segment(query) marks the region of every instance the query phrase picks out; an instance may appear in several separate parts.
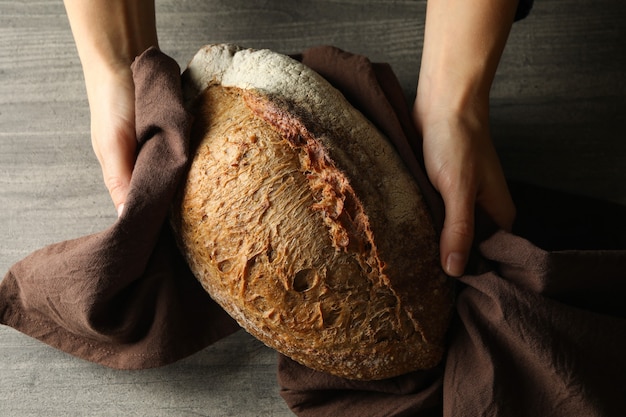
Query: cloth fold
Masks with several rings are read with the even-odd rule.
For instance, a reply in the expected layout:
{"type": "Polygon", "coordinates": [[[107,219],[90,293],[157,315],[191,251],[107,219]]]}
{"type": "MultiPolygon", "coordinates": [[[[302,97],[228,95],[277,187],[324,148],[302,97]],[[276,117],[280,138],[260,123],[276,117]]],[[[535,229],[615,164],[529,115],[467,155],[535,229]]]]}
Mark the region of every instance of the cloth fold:
{"type": "MultiPolygon", "coordinates": [[[[550,230],[548,250],[535,243],[548,235],[548,228],[538,227],[542,213],[555,212],[544,224],[555,225],[581,203],[548,192],[536,204],[538,192],[517,186],[524,199],[515,234],[495,230],[489,220],[478,224],[474,270],[460,279],[456,315],[449,332],[449,350],[441,366],[380,381],[366,382],[350,381],[311,370],[280,355],[278,373],[282,396],[296,414],[302,416],[552,416],[626,416],[626,317],[625,288],[626,253],[621,245],[602,251],[601,238],[593,250],[559,250],[554,244],[565,228],[550,230]],[[567,204],[553,211],[550,203],[566,200],[567,204]],[[526,231],[533,240],[523,237],[526,231]]],[[[149,49],[132,64],[136,90],[137,125],[140,150],[124,215],[104,232],[44,247],[13,266],[0,284],[0,322],[79,357],[115,368],[136,369],[164,365],[194,352],[240,328],[198,285],[178,251],[167,221],[170,200],[183,178],[189,159],[187,137],[190,120],[183,107],[180,91],[180,67],[157,49],[149,49]]],[[[331,47],[319,47],[295,56],[327,79],[392,140],[422,190],[439,228],[444,216],[444,205],[424,174],[420,139],[413,126],[402,91],[390,67],[331,47]]],[[[596,213],[611,213],[614,225],[626,219],[626,209],[600,206],[596,213]]],[[[573,224],[587,224],[586,219],[572,219],[573,224]]]]}
{"type": "Polygon", "coordinates": [[[136,93],[136,123],[139,152],[124,213],[110,228],[99,233],[48,246],[35,252],[12,267],[0,285],[0,321],[57,348],[82,358],[115,368],[134,369],[160,366],[190,354],[238,329],[235,323],[203,290],[194,278],[178,251],[167,224],[170,203],[186,171],[188,156],[188,134],[190,118],[183,107],[179,65],[156,49],[149,49],[132,64],[136,93]]]}
{"type": "MultiPolygon", "coordinates": [[[[497,230],[489,219],[477,216],[477,241],[473,275],[461,277],[456,318],[450,330],[449,348],[444,365],[436,369],[365,384],[344,380],[307,369],[285,357],[280,356],[279,377],[283,396],[292,409],[300,416],[490,416],[626,416],[626,362],[622,353],[626,348],[626,276],[626,250],[544,250],[520,236],[526,233],[552,246],[593,241],[599,249],[610,240],[612,249],[623,237],[613,235],[623,229],[626,208],[515,184],[513,190],[524,197],[516,226],[517,235],[497,230]],[[599,228],[605,235],[594,229],[603,213],[610,216],[608,227],[599,228]],[[553,226],[550,232],[535,229],[543,221],[553,226]],[[583,230],[592,222],[591,230],[583,230]]],[[[410,121],[410,113],[399,96],[396,78],[385,65],[368,63],[365,57],[351,56],[340,51],[317,52],[312,60],[302,60],[333,83],[391,139],[423,191],[437,226],[441,227],[445,212],[441,200],[426,178],[421,157],[421,142],[410,121]],[[366,84],[368,92],[360,91],[366,84]]]]}

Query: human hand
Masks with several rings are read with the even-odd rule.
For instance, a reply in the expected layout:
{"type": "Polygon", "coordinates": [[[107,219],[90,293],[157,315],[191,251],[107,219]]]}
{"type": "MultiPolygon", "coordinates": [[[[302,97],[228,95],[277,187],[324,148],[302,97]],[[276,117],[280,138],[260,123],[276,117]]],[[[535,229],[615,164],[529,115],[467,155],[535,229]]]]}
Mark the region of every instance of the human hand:
{"type": "Polygon", "coordinates": [[[101,166],[104,180],[119,216],[122,212],[126,200],[135,159],[137,146],[135,128],[134,85],[130,67],[133,60],[149,47],[158,47],[154,0],[138,0],[134,1],[118,0],[64,0],[67,13],[83,69],[91,115],[91,135],[93,148],[101,166]]]}
{"type": "Polygon", "coordinates": [[[442,266],[449,275],[456,276],[463,274],[468,258],[474,234],[474,212],[477,204],[503,229],[512,228],[515,211],[489,132],[489,99],[491,86],[512,25],[518,1],[514,0],[494,2],[490,0],[477,0],[470,2],[459,0],[430,0],[427,5],[423,50],[413,119],[423,138],[423,150],[427,175],[444,200],[445,218],[440,240],[440,253],[442,266]]]}
{"type": "Polygon", "coordinates": [[[137,143],[135,129],[134,84],[129,66],[120,65],[117,69],[112,70],[103,68],[95,75],[86,79],[91,116],[91,138],[94,151],[100,163],[104,181],[119,216],[121,215],[127,198],[133,168],[135,163],[137,143]]]}
{"type": "Polygon", "coordinates": [[[440,240],[440,254],[442,267],[450,276],[459,276],[463,274],[468,258],[474,235],[474,218],[475,206],[479,205],[499,226],[510,231],[515,217],[515,207],[512,200],[495,150],[490,137],[487,116],[482,116],[480,109],[471,109],[460,114],[443,109],[431,113],[421,112],[416,104],[413,113],[414,121],[423,135],[423,149],[426,171],[433,185],[441,194],[445,207],[445,218],[440,240]]]}

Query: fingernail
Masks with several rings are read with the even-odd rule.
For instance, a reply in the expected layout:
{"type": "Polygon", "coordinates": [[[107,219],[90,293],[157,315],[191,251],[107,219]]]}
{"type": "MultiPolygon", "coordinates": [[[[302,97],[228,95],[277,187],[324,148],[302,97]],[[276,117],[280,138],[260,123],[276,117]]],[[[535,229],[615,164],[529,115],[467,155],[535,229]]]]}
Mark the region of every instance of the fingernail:
{"type": "Polygon", "coordinates": [[[464,272],[465,264],[466,260],[464,255],[459,252],[453,252],[448,255],[446,262],[446,274],[457,277],[462,275],[464,272]]]}
{"type": "Polygon", "coordinates": [[[117,208],[117,212],[118,218],[121,217],[122,214],[124,209],[124,203],[120,204],[117,208]]]}

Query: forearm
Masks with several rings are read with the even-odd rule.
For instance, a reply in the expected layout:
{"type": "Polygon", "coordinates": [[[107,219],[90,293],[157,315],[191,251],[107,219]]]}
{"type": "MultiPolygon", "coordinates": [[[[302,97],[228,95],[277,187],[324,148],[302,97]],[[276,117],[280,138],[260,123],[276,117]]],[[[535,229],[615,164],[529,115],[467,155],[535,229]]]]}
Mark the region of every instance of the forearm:
{"type": "Polygon", "coordinates": [[[152,46],[158,46],[156,29],[154,0],[64,0],[66,9],[82,66],[91,114],[91,136],[93,148],[102,168],[103,178],[119,216],[123,211],[129,188],[136,155],[134,84],[130,66],[134,59],[145,50],[152,46]]]}
{"type": "Polygon", "coordinates": [[[77,48],[86,77],[96,70],[114,70],[120,66],[128,66],[135,58],[150,46],[158,46],[156,29],[154,0],[64,0],[65,5],[77,48]]]}
{"type": "Polygon", "coordinates": [[[417,94],[417,111],[419,120],[440,116],[436,113],[444,112],[462,114],[469,109],[480,112],[487,111],[489,92],[515,16],[517,0],[428,0],[423,52],[417,94]]]}

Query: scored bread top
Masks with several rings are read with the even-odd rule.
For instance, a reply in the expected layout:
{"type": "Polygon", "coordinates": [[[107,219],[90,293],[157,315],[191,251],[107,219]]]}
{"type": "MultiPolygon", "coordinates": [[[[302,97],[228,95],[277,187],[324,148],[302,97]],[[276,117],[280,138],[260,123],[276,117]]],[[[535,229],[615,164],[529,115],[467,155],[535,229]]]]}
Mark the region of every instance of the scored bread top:
{"type": "Polygon", "coordinates": [[[254,51],[230,45],[209,45],[198,52],[183,75],[183,86],[188,106],[198,120],[195,130],[195,155],[180,206],[174,208],[173,223],[193,272],[211,295],[249,332],[283,353],[312,368],[355,379],[378,379],[434,366],[441,358],[452,305],[452,287],[439,266],[436,235],[420,192],[392,146],[381,133],[336,90],[315,72],[289,57],[266,50],[254,51]],[[283,182],[265,189],[268,170],[283,182]],[[263,213],[264,222],[250,221],[256,210],[263,213]],[[299,209],[293,209],[291,200],[297,200],[299,209]],[[262,170],[253,175],[250,166],[262,170]],[[280,235],[278,224],[286,234],[280,235]]]}

